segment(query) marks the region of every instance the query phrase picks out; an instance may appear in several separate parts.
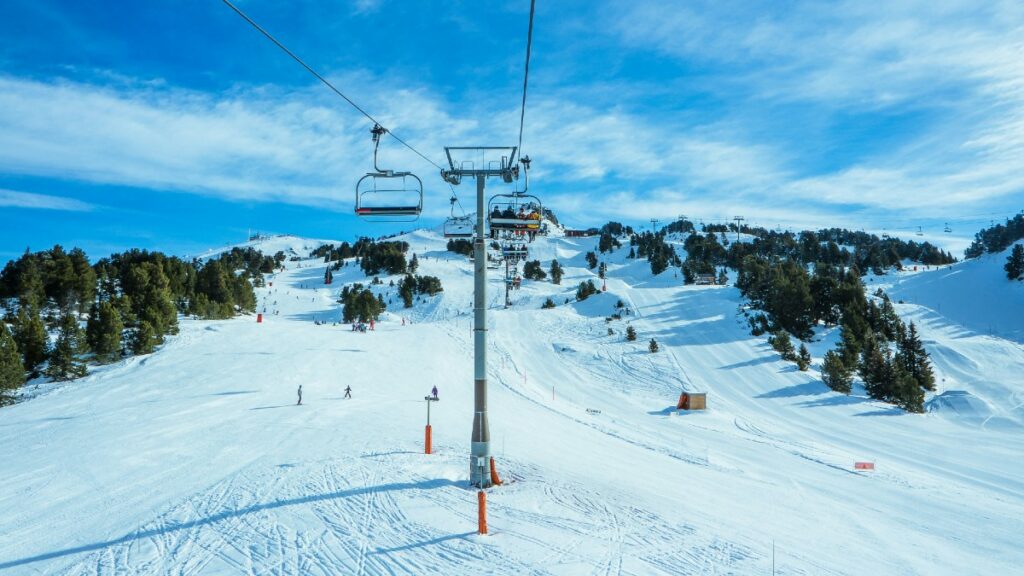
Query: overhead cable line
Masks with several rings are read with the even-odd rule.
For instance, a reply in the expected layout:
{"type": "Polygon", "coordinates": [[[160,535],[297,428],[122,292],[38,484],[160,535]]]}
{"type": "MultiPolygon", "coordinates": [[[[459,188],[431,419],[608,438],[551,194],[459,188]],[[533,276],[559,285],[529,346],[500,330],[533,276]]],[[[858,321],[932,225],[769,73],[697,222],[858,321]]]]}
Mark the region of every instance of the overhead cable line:
{"type": "MultiPolygon", "coordinates": [[[[322,76],[242,11],[229,0],[221,0],[230,8],[253,27],[267,38],[321,82],[376,125],[384,127],[383,125],[326,79],[322,76]]],[[[389,130],[387,130],[391,137],[440,170],[442,166],[432,160],[389,130]]],[[[531,30],[532,28],[532,7],[531,9],[531,30]]]]}
{"type": "Polygon", "coordinates": [[[524,76],[519,133],[517,152],[522,156],[522,140],[527,92],[529,67],[531,54],[533,25],[535,9],[535,0],[531,0],[529,21],[526,56],[524,71],[524,76]]]}

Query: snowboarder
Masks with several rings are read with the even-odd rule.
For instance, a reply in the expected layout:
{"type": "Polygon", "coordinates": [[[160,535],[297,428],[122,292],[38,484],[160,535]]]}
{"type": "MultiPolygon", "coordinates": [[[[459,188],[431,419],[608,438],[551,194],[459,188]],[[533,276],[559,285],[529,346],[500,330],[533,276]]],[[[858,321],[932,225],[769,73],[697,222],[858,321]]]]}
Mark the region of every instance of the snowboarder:
{"type": "Polygon", "coordinates": [[[438,398],[438,390],[436,386],[437,385],[433,386],[433,387],[431,392],[434,399],[437,400],[438,398]]]}
{"type": "Polygon", "coordinates": [[[344,398],[352,399],[351,398],[351,387],[349,386],[347,386],[345,390],[345,394],[344,398]]]}
{"type": "Polygon", "coordinates": [[[297,404],[297,405],[301,405],[302,403],[302,385],[300,384],[297,390],[298,399],[297,404]]]}

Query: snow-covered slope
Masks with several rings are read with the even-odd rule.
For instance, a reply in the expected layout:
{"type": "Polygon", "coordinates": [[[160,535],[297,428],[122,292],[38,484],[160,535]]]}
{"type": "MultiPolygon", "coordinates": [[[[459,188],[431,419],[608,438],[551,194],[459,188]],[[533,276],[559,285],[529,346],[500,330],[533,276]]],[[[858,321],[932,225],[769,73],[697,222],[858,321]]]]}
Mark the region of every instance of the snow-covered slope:
{"type": "MultiPolygon", "coordinates": [[[[929,414],[909,415],[864,397],[832,394],[813,372],[801,373],[745,330],[738,291],[730,287],[684,287],[671,270],[653,279],[646,262],[625,259],[628,245],[604,259],[610,264],[607,292],[567,305],[579,281],[596,278],[583,259],[597,238],[541,238],[531,248],[531,258],[557,259],[567,268],[561,286],[527,281],[513,296],[514,308],[503,310],[500,275],[494,271],[488,289],[491,429],[499,470],[508,484],[488,491],[490,536],[476,536],[476,493],[466,485],[472,407],[471,266],[465,258],[447,252],[437,232],[419,230],[404,237],[420,258],[420,273],[441,277],[445,292],[403,311],[397,298],[374,332],[362,334],[337,324],[336,292],[345,282],[367,282],[354,265],[341,269],[330,287],[322,286],[323,262],[295,261],[258,291],[264,322],[247,317],[217,322],[182,321],[182,332],[154,355],[128,360],[24,403],[0,410],[0,573],[23,574],[752,574],[881,574],[1012,574],[1024,563],[1024,473],[1021,405],[1024,346],[1004,336],[1024,321],[995,333],[960,326],[953,303],[952,270],[983,283],[980,263],[872,280],[905,301],[898,311],[919,324],[942,382],[929,414]],[[436,384],[442,400],[432,407],[435,455],[422,455],[426,392],[436,384]],[[708,411],[679,414],[673,409],[680,390],[708,392],[708,411]],[[620,299],[632,314],[606,322],[620,299]],[[852,470],[860,460],[876,462],[874,474],[852,470]],[[640,333],[636,343],[622,338],[627,321],[640,333]],[[303,384],[304,405],[295,407],[297,385],[303,384]],[[646,351],[652,337],[662,345],[657,355],[646,351]],[[548,296],[559,305],[550,311],[539,307],[548,296]]],[[[817,361],[835,335],[828,333],[811,349],[817,361]]],[[[292,239],[287,247],[313,248],[320,242],[292,239]]]]}

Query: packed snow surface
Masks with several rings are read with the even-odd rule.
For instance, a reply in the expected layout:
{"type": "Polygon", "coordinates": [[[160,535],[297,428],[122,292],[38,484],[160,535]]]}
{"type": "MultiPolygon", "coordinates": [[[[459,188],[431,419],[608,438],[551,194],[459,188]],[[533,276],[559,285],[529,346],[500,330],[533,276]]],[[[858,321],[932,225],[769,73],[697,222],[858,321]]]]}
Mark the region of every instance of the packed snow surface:
{"type": "MultiPolygon", "coordinates": [[[[492,270],[488,296],[489,405],[493,453],[505,485],[487,490],[490,535],[476,535],[476,490],[467,486],[473,386],[471,335],[472,270],[469,260],[446,251],[437,232],[421,231],[404,236],[419,257],[420,273],[441,277],[445,292],[404,311],[387,276],[374,289],[391,300],[387,315],[367,334],[338,323],[337,291],[347,282],[369,282],[353,264],[335,273],[333,286],[323,286],[324,264],[317,260],[291,261],[258,292],[263,323],[249,315],[228,321],[181,320],[181,332],[155,353],[97,369],[86,379],[55,387],[0,413],[0,574],[771,574],[914,574],[1019,574],[1024,563],[1024,418],[1022,318],[1000,310],[1020,311],[1021,290],[998,292],[1018,299],[1010,304],[983,294],[1002,289],[997,260],[872,278],[869,287],[889,290],[903,318],[916,322],[935,363],[939,386],[924,415],[910,415],[862,396],[831,393],[814,370],[801,373],[747,331],[735,287],[683,286],[672,270],[652,278],[647,262],[627,259],[628,245],[600,258],[609,264],[607,292],[568,304],[580,280],[597,279],[583,258],[597,238],[541,238],[531,246],[531,258],[559,259],[566,271],[561,286],[527,280],[505,310],[500,274],[492,270]],[[674,405],[683,390],[707,392],[707,411],[678,413],[674,405]],[[435,454],[424,455],[425,395],[436,385],[442,399],[430,408],[435,454]],[[631,314],[606,322],[620,299],[631,314]],[[623,339],[627,322],[639,332],[635,343],[623,339]],[[874,462],[875,472],[855,471],[858,461],[874,462]],[[652,337],[662,349],[654,355],[646,350],[652,337]],[[558,307],[539,309],[549,296],[558,307]]],[[[269,253],[284,249],[302,256],[321,242],[286,237],[251,243],[269,253]]],[[[825,330],[811,347],[816,365],[837,335],[825,330]]]]}

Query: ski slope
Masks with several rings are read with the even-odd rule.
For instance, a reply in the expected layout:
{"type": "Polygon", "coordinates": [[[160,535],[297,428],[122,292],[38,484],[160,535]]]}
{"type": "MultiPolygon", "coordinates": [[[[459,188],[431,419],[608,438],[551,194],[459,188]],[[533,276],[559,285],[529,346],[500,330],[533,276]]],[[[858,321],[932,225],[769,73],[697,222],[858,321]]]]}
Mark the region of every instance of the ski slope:
{"type": "MultiPolygon", "coordinates": [[[[628,245],[608,257],[607,292],[568,304],[579,281],[598,278],[584,263],[597,238],[541,238],[531,246],[531,259],[559,259],[566,271],[561,286],[526,280],[506,311],[499,272],[489,281],[489,393],[492,446],[505,485],[488,490],[490,535],[476,536],[476,492],[466,485],[472,409],[471,264],[446,250],[435,230],[404,235],[420,259],[420,273],[441,277],[445,292],[403,311],[387,276],[376,289],[391,299],[390,310],[369,334],[332,323],[340,316],[334,297],[346,282],[369,282],[354,265],[342,268],[327,288],[322,261],[291,261],[258,292],[264,323],[250,316],[224,321],[181,320],[181,332],[155,353],[98,369],[85,379],[47,389],[31,400],[0,410],[0,574],[753,574],[910,574],[1014,574],[1024,565],[1024,482],[1023,345],[1012,334],[1024,317],[996,333],[962,325],[955,311],[963,280],[986,289],[993,266],[973,264],[870,279],[891,293],[902,316],[915,321],[932,355],[940,385],[925,415],[910,415],[860,396],[830,393],[814,370],[802,374],[747,331],[735,288],[682,286],[671,270],[652,278],[647,261],[627,260],[628,245]],[[708,392],[708,411],[678,414],[673,407],[681,390],[708,392]],[[427,392],[436,384],[442,400],[431,407],[435,455],[422,454],[427,392]],[[633,314],[606,323],[620,298],[633,314]],[[874,473],[853,471],[860,460],[875,462],[874,473]],[[623,339],[627,321],[640,335],[635,343],[623,339]],[[548,296],[559,305],[550,311],[539,307],[548,296]],[[652,336],[662,351],[646,351],[652,336]],[[294,404],[301,383],[304,405],[294,404]]],[[[320,242],[286,236],[253,243],[264,251],[308,251],[320,242]]],[[[836,338],[825,332],[811,347],[816,363],[836,338]]]]}

